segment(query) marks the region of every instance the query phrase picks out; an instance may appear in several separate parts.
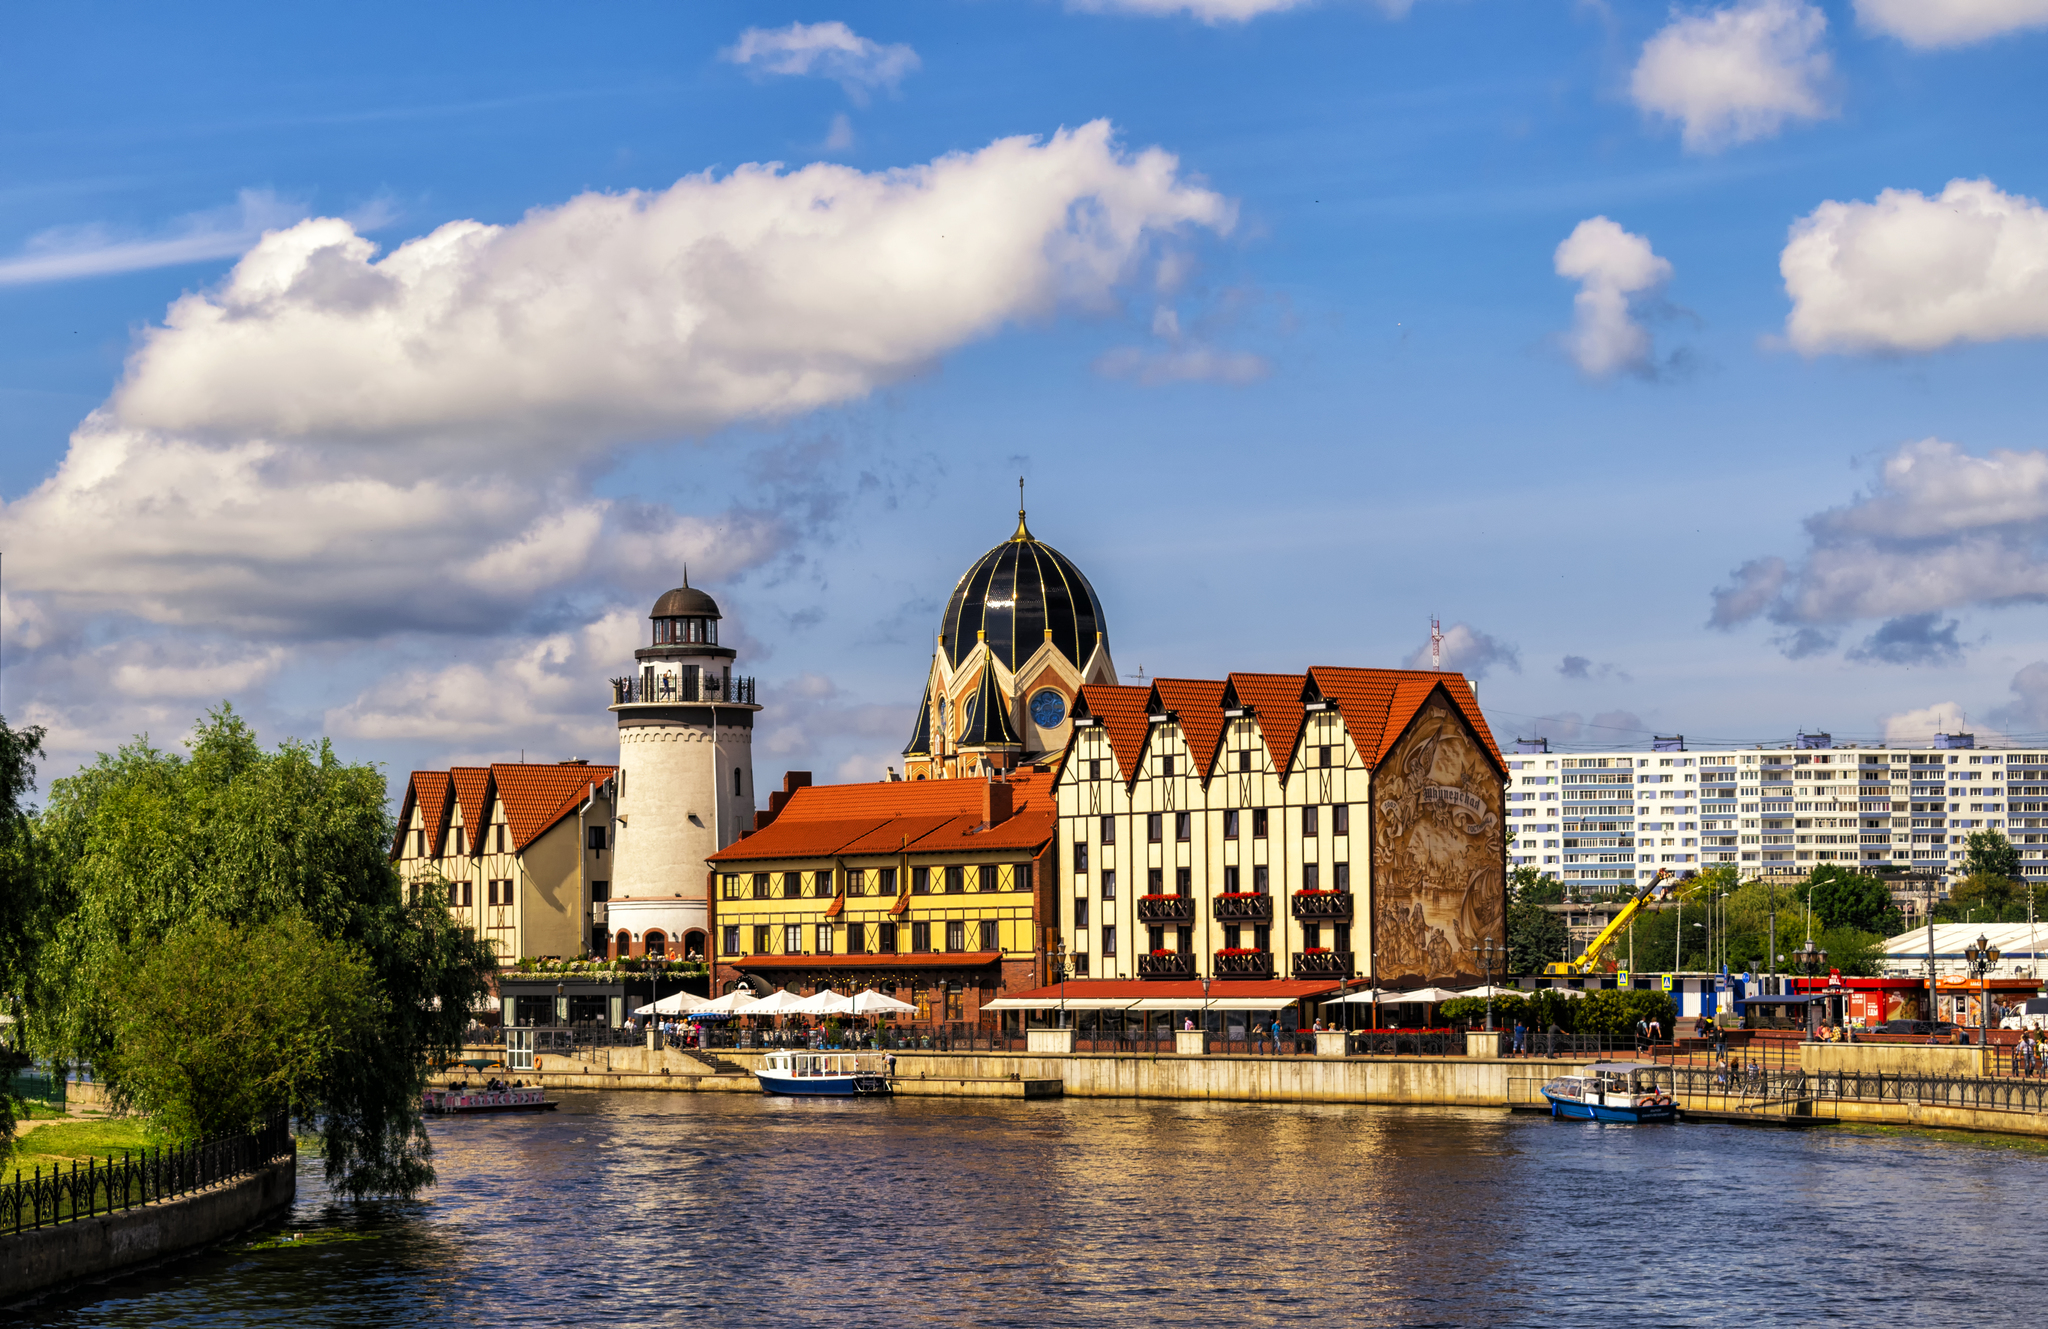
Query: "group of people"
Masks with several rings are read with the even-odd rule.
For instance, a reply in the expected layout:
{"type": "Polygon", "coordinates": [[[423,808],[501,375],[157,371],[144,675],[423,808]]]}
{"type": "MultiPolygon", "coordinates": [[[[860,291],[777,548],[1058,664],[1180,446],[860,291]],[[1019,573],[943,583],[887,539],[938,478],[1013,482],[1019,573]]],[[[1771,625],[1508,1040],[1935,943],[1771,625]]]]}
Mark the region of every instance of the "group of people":
{"type": "Polygon", "coordinates": [[[1553,1019],[1546,1032],[1539,1034],[1518,1017],[1511,1029],[1510,1055],[1527,1057],[1537,1055],[1555,1056],[1560,1045],[1568,1036],[1565,1030],[1553,1019]]]}

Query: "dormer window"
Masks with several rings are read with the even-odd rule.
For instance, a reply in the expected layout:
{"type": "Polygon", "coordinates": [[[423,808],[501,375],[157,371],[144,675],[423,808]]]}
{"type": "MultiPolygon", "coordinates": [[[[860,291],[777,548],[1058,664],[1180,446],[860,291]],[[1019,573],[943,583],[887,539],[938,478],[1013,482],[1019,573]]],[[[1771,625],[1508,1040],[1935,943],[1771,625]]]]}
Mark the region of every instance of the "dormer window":
{"type": "Polygon", "coordinates": [[[716,620],[698,617],[655,618],[653,645],[700,644],[716,644],[716,620]]]}

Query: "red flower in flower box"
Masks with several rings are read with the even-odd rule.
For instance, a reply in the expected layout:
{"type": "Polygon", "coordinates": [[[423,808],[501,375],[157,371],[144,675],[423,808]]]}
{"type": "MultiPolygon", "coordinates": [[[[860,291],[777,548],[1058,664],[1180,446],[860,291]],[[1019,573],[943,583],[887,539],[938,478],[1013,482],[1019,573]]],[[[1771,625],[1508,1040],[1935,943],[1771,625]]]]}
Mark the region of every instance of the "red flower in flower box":
{"type": "Polygon", "coordinates": [[[1214,898],[1226,900],[1245,900],[1263,898],[1264,892],[1226,892],[1217,894],[1214,898]]]}
{"type": "Polygon", "coordinates": [[[1224,957],[1264,955],[1264,951],[1254,948],[1241,948],[1227,948],[1216,950],[1215,955],[1224,957]]]}
{"type": "Polygon", "coordinates": [[[1317,946],[1305,948],[1303,954],[1310,955],[1326,954],[1331,953],[1330,948],[1317,946]]]}
{"type": "Polygon", "coordinates": [[[1304,896],[1333,896],[1341,893],[1334,889],[1305,889],[1294,892],[1297,897],[1304,896]]]}
{"type": "Polygon", "coordinates": [[[1150,951],[1150,954],[1155,957],[1167,956],[1178,953],[1164,948],[1157,948],[1150,951]]]}
{"type": "Polygon", "coordinates": [[[1148,893],[1138,897],[1142,900],[1151,901],[1179,898],[1175,896],[1163,893],[1148,893]]]}

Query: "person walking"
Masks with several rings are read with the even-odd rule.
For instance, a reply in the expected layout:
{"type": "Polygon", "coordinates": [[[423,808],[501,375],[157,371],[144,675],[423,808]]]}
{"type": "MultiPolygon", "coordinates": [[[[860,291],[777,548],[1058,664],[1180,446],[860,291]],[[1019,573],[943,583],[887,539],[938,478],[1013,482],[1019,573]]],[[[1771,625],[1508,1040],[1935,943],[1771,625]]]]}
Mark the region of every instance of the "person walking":
{"type": "Polygon", "coordinates": [[[1554,1018],[1550,1024],[1547,1033],[1547,1056],[1554,1059],[1557,1054],[1558,1040],[1565,1033],[1554,1018]]]}
{"type": "Polygon", "coordinates": [[[1518,1017],[1513,1026],[1511,1044],[1512,1054],[1518,1056],[1526,1056],[1528,1051],[1528,1028],[1524,1021],[1518,1017]]]}

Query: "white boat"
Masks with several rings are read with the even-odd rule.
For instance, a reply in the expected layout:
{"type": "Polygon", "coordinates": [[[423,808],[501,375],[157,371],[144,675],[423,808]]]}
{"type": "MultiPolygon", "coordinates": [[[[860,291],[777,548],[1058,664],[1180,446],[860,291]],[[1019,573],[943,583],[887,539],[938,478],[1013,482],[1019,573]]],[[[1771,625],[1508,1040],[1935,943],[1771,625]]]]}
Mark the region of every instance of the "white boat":
{"type": "Polygon", "coordinates": [[[478,1088],[457,1087],[425,1090],[422,1107],[429,1113],[447,1115],[551,1111],[558,1106],[556,1101],[547,1100],[541,1087],[478,1088]]]}
{"type": "Polygon", "coordinates": [[[885,1054],[789,1050],[769,1053],[763,1067],[753,1071],[764,1093],[776,1095],[829,1096],[884,1095],[891,1092],[885,1054]]]}
{"type": "Polygon", "coordinates": [[[1559,1076],[1545,1085],[1542,1092],[1548,1100],[1554,1117],[1611,1122],[1641,1123],[1677,1120],[1678,1111],[1673,1098],[1658,1085],[1658,1065],[1637,1063],[1596,1063],[1587,1066],[1581,1074],[1559,1076]]]}

